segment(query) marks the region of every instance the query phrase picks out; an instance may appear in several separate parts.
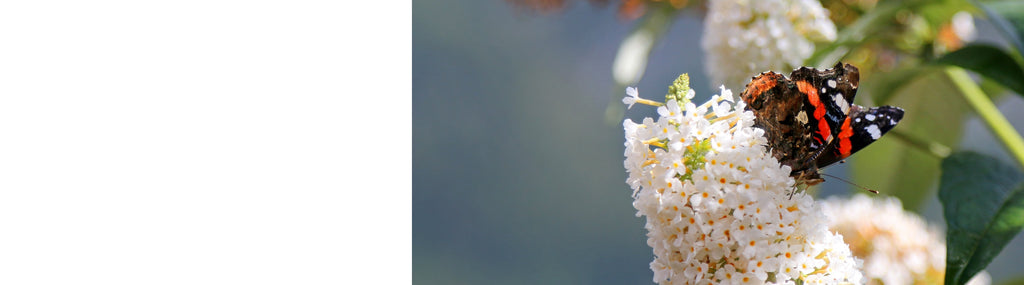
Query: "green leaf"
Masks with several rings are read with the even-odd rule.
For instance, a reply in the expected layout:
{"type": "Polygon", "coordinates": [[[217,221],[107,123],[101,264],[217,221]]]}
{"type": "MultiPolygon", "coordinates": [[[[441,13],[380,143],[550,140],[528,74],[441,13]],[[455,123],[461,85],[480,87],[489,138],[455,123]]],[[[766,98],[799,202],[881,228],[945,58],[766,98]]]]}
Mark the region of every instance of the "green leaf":
{"type": "Polygon", "coordinates": [[[1018,52],[1024,52],[1024,4],[1017,0],[1002,0],[1000,1],[986,1],[982,2],[974,1],[975,5],[983,10],[992,22],[1010,43],[1014,45],[1018,52]]]}
{"type": "Polygon", "coordinates": [[[1024,226],[1024,174],[1017,169],[995,158],[972,152],[959,152],[951,155],[942,161],[942,173],[939,190],[939,199],[942,204],[947,226],[947,251],[945,284],[964,284],[974,275],[984,269],[1003,248],[1024,226]]]}
{"type": "Polygon", "coordinates": [[[961,11],[972,11],[974,7],[966,1],[957,0],[943,1],[912,0],[910,1],[878,1],[877,5],[860,16],[853,22],[840,28],[836,40],[829,44],[816,45],[815,53],[805,61],[805,65],[820,67],[830,67],[861,46],[874,42],[890,47],[898,47],[910,45],[915,49],[919,48],[923,40],[932,38],[942,25],[948,23],[954,14],[961,11]],[[916,17],[906,17],[913,13],[916,17]],[[921,21],[909,21],[917,18],[921,21]]]}
{"type": "Polygon", "coordinates": [[[929,24],[929,28],[936,31],[945,24],[948,24],[955,14],[962,11],[972,13],[979,12],[969,1],[955,0],[953,1],[928,1],[924,4],[918,7],[914,7],[913,11],[924,18],[929,24]]]}
{"type": "MultiPolygon", "coordinates": [[[[866,97],[876,100],[859,100],[858,104],[868,106],[891,105],[905,109],[904,119],[892,131],[953,148],[962,140],[963,121],[971,109],[947,76],[936,69],[918,69],[917,77],[909,76],[914,72],[900,73],[907,75],[906,80],[901,80],[904,87],[890,90],[889,86],[896,86],[888,80],[901,76],[886,74],[876,74],[863,83],[857,98],[866,97]],[[886,96],[884,103],[879,96],[886,96]],[[895,95],[885,95],[887,91],[895,95]]],[[[919,211],[924,202],[934,195],[940,172],[940,160],[931,153],[910,145],[891,134],[886,134],[882,138],[854,154],[849,159],[851,166],[851,176],[856,183],[901,199],[906,210],[919,211]]]]}
{"type": "Polygon", "coordinates": [[[852,48],[862,43],[866,37],[885,27],[903,7],[901,3],[889,2],[882,2],[876,7],[860,17],[855,22],[844,28],[838,33],[837,38],[833,43],[821,47],[809,58],[804,62],[811,66],[822,67],[830,67],[845,56],[852,48]]]}
{"type": "Polygon", "coordinates": [[[1024,69],[1013,56],[1002,49],[991,45],[973,44],[947,54],[934,61],[934,63],[958,66],[970,70],[995,81],[1018,94],[1024,95],[1024,69]]]}

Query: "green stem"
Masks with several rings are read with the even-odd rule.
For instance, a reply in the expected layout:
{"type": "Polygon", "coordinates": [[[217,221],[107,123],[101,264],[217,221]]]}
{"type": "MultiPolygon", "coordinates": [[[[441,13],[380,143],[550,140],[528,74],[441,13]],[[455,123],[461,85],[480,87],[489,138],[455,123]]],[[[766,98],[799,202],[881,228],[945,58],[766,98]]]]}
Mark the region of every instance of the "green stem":
{"type": "Polygon", "coordinates": [[[1022,167],[1024,167],[1024,140],[981,89],[970,77],[968,73],[963,69],[958,67],[947,67],[945,71],[951,79],[953,84],[958,87],[969,105],[977,112],[980,117],[1022,167]]]}
{"type": "Polygon", "coordinates": [[[945,158],[950,155],[952,151],[948,146],[932,141],[926,140],[921,138],[899,130],[898,129],[894,129],[887,134],[900,140],[909,146],[915,148],[940,160],[945,158]]]}

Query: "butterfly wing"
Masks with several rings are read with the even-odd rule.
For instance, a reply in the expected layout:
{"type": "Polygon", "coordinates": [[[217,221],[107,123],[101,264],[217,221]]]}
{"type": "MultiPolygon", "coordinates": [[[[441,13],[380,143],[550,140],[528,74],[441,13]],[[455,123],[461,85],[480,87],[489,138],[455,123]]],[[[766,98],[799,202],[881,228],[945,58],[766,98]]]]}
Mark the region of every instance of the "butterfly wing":
{"type": "Polygon", "coordinates": [[[819,169],[846,158],[875,141],[896,126],[903,117],[905,111],[899,107],[884,106],[869,108],[851,104],[848,121],[843,124],[838,138],[831,143],[815,161],[815,164],[819,169]]]}
{"type": "Polygon", "coordinates": [[[833,140],[840,132],[845,119],[850,115],[850,109],[856,94],[859,83],[859,69],[849,64],[837,63],[835,67],[825,70],[820,70],[804,67],[794,70],[790,76],[799,91],[806,96],[806,104],[811,110],[810,115],[821,123],[827,123],[815,127],[820,139],[825,141],[831,136],[833,140]]]}

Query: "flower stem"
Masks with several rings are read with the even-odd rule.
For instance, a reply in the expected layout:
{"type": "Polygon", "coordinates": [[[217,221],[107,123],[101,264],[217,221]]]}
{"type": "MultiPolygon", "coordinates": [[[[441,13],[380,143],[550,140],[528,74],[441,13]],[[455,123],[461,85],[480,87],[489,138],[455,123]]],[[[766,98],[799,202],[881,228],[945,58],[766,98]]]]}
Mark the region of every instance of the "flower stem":
{"type": "Polygon", "coordinates": [[[637,103],[658,107],[666,105],[664,103],[651,100],[647,99],[639,98],[636,100],[636,104],[637,103]]]}
{"type": "Polygon", "coordinates": [[[907,145],[923,152],[929,154],[938,159],[943,159],[950,155],[952,151],[948,146],[932,141],[926,140],[921,138],[899,130],[894,128],[889,134],[905,143],[907,145]]]}
{"type": "Polygon", "coordinates": [[[968,103],[978,114],[982,120],[993,132],[1000,141],[1023,168],[1024,166],[1024,140],[981,89],[970,77],[964,69],[957,67],[947,67],[945,71],[949,76],[953,84],[958,87],[968,103]]]}
{"type": "Polygon", "coordinates": [[[652,145],[663,148],[666,148],[666,144],[660,141],[662,140],[658,138],[652,138],[652,139],[645,141],[642,142],[649,145],[652,145]]]}

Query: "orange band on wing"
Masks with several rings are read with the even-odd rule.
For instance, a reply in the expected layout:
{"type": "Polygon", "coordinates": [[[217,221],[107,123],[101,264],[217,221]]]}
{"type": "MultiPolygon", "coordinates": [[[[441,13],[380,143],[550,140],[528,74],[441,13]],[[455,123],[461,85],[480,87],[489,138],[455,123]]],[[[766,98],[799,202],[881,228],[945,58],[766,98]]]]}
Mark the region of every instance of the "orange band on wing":
{"type": "Polygon", "coordinates": [[[776,80],[772,74],[763,74],[753,79],[747,86],[750,92],[746,92],[754,97],[750,99],[755,99],[771,88],[775,87],[777,83],[776,80]]]}
{"type": "Polygon", "coordinates": [[[851,142],[849,138],[853,136],[853,131],[850,125],[850,119],[851,118],[847,117],[842,125],[841,130],[838,136],[839,140],[839,146],[840,158],[845,158],[850,156],[852,148],[851,142]]]}
{"type": "Polygon", "coordinates": [[[827,121],[825,119],[826,109],[823,103],[820,99],[817,89],[808,82],[806,81],[797,81],[796,84],[800,92],[807,95],[809,101],[814,108],[814,112],[813,116],[818,120],[818,129],[817,131],[820,136],[825,139],[827,144],[831,139],[831,131],[827,121]]]}

